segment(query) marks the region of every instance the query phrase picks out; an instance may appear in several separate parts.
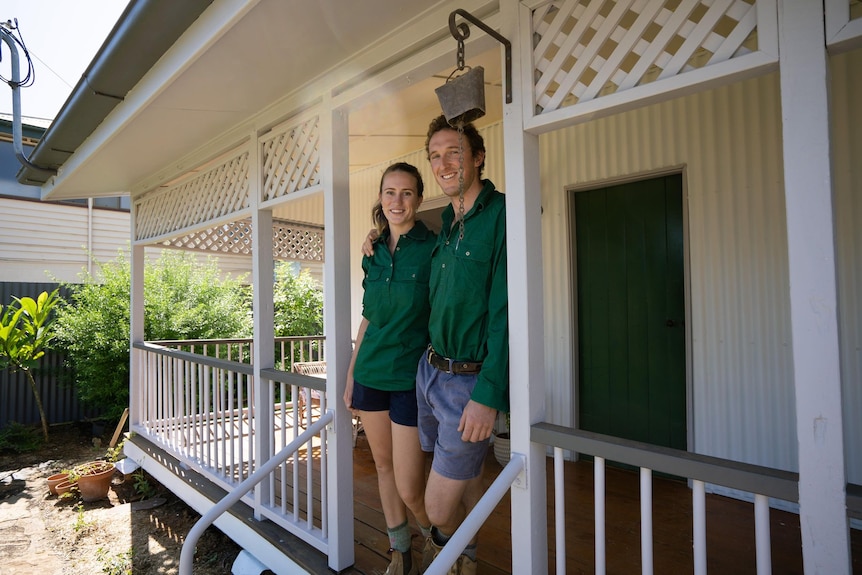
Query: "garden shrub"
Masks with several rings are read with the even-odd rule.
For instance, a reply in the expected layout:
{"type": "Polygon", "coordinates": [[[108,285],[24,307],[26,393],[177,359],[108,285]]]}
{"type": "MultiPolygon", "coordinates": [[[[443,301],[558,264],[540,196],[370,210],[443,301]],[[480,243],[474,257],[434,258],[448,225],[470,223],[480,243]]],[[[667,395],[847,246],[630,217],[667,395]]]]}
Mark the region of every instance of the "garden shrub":
{"type": "MultiPolygon", "coordinates": [[[[130,264],[121,252],[116,260],[98,265],[99,277],[84,272],[81,285],[71,285],[69,301],[59,308],[56,329],[57,347],[65,349],[74,374],[80,399],[87,404],[98,406],[107,419],[118,419],[129,402],[130,276],[130,264]]],[[[250,288],[238,279],[222,277],[215,258],[200,259],[188,252],[165,250],[156,261],[146,261],[144,270],[145,312],[145,340],[226,338],[248,337],[251,332],[250,288]]]]}

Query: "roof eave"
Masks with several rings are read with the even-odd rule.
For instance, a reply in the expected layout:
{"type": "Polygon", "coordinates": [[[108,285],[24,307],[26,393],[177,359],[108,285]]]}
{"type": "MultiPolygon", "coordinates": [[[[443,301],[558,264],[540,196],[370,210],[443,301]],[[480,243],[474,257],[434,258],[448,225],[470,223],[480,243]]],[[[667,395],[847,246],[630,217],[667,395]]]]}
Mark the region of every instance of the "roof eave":
{"type": "Polygon", "coordinates": [[[23,166],[17,173],[18,183],[43,187],[51,178],[53,173],[37,168],[60,169],[81,145],[188,28],[214,0],[131,0],[124,11],[30,157],[30,163],[37,167],[23,166]]]}

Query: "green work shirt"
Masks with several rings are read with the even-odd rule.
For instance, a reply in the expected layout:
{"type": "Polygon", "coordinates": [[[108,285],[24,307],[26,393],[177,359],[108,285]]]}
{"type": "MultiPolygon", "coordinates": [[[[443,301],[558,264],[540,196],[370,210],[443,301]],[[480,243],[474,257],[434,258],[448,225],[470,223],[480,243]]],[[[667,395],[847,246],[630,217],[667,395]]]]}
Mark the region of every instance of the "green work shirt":
{"type": "Polygon", "coordinates": [[[430,292],[432,314],[429,323],[430,340],[435,351],[442,356],[461,361],[484,362],[471,397],[474,401],[504,412],[508,412],[508,363],[507,268],[505,198],[489,180],[483,180],[483,187],[474,204],[464,219],[464,238],[459,240],[459,224],[452,225],[455,215],[451,204],[444,209],[442,216],[442,229],[432,256],[430,292]]]}
{"type": "Polygon", "coordinates": [[[354,379],[367,387],[385,391],[407,391],[415,388],[417,364],[428,343],[430,256],[435,244],[436,236],[421,221],[417,221],[410,231],[400,237],[393,253],[388,249],[389,231],[385,231],[375,242],[373,257],[363,256],[362,265],[364,273],[363,317],[369,321],[358,352],[353,371],[354,379]]]}

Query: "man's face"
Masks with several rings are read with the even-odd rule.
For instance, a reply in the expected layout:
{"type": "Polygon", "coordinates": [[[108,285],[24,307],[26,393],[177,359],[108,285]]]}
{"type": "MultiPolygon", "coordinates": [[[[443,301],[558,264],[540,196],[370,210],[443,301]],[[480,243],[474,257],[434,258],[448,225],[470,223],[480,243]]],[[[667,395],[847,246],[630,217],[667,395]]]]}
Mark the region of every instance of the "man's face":
{"type": "MultiPolygon", "coordinates": [[[[442,191],[449,197],[457,197],[459,193],[459,136],[456,130],[444,129],[433,134],[429,141],[428,152],[432,171],[442,191]]],[[[481,152],[474,157],[467,138],[462,138],[463,152],[463,172],[464,182],[463,187],[466,192],[477,181],[477,168],[483,163],[485,153],[481,152]]]]}

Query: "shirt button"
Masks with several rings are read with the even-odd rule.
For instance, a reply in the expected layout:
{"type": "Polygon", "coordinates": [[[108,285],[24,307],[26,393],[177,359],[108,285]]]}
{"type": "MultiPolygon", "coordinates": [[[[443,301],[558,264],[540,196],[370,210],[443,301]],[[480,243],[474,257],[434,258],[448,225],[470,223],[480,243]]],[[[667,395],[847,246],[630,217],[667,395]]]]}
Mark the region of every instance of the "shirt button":
{"type": "Polygon", "coordinates": [[[441,267],[445,269],[446,265],[444,262],[441,267]]]}
{"type": "Polygon", "coordinates": [[[466,256],[470,256],[470,252],[468,250],[465,254],[466,256]]]}
{"type": "Polygon", "coordinates": [[[396,247],[396,251],[400,251],[400,246],[398,247],[396,247]]]}
{"type": "Polygon", "coordinates": [[[445,243],[445,245],[449,245],[450,242],[447,240],[445,243]]]}
{"type": "Polygon", "coordinates": [[[389,282],[389,278],[386,278],[385,281],[388,282],[389,282]]]}

